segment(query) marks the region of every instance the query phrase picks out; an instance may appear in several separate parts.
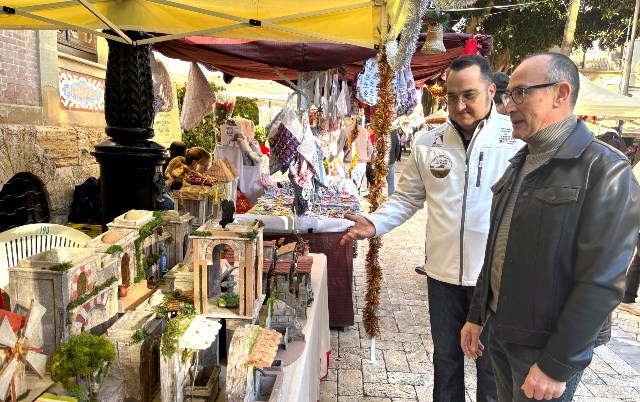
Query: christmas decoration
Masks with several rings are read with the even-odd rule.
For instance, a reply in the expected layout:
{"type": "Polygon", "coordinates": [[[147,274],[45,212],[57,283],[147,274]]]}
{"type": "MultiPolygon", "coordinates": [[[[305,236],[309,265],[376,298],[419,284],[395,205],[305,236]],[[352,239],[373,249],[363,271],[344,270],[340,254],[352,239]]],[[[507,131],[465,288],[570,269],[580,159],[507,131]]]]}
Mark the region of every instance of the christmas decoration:
{"type": "MultiPolygon", "coordinates": [[[[394,74],[387,60],[386,46],[382,46],[378,56],[379,68],[378,100],[374,119],[371,126],[376,136],[376,156],[373,162],[374,182],[370,188],[369,197],[371,214],[384,202],[382,190],[388,171],[387,160],[387,138],[391,128],[391,123],[394,117],[394,96],[392,84],[394,74]]],[[[367,291],[365,296],[366,302],[363,312],[363,321],[367,334],[373,338],[379,336],[380,327],[377,315],[382,278],[382,270],[378,260],[379,251],[382,245],[382,237],[369,239],[369,248],[366,258],[367,291]]]]}
{"type": "Polygon", "coordinates": [[[407,8],[407,14],[405,23],[402,29],[402,36],[398,45],[393,39],[386,44],[388,62],[393,71],[399,72],[405,67],[409,66],[412,57],[416,49],[418,38],[421,30],[422,22],[421,18],[427,10],[431,1],[425,0],[409,0],[407,8]]]}
{"type": "Polygon", "coordinates": [[[433,54],[437,54],[446,53],[446,49],[443,42],[444,28],[442,24],[436,21],[431,21],[428,28],[426,37],[424,45],[421,49],[421,53],[429,55],[433,54]]]}
{"type": "Polygon", "coordinates": [[[436,84],[427,87],[427,89],[434,98],[437,99],[444,97],[447,93],[446,94],[446,89],[443,84],[442,86],[440,83],[434,83],[436,84]]]}
{"type": "Polygon", "coordinates": [[[353,170],[354,170],[358,162],[359,158],[359,153],[357,147],[354,149],[353,145],[357,138],[359,133],[359,128],[357,122],[355,122],[354,127],[349,136],[347,149],[352,150],[352,156],[348,170],[349,177],[352,177],[353,170]]]}

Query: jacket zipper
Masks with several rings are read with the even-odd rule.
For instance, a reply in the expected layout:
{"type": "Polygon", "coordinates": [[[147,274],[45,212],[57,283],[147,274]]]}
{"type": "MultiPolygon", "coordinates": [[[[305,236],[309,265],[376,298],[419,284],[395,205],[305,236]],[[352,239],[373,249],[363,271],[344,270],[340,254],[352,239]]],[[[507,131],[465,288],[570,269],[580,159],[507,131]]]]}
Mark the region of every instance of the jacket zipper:
{"type": "Polygon", "coordinates": [[[462,211],[460,233],[460,263],[459,282],[462,287],[463,285],[464,259],[464,232],[466,216],[466,211],[467,193],[469,182],[469,171],[468,167],[469,163],[469,157],[472,151],[476,138],[478,134],[484,127],[486,124],[485,122],[480,129],[476,128],[477,131],[475,131],[468,148],[465,153],[465,179],[463,195],[462,211]]]}
{"type": "Polygon", "coordinates": [[[479,187],[480,185],[481,175],[482,171],[483,153],[483,151],[481,151],[479,155],[478,172],[477,176],[476,187],[479,187]]]}

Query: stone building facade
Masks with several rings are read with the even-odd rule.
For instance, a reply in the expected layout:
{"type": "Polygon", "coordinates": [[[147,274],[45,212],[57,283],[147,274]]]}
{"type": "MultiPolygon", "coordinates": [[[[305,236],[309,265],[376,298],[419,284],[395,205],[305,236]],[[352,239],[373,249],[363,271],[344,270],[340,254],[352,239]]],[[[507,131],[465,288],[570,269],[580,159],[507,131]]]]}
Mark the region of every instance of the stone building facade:
{"type": "MultiPolygon", "coordinates": [[[[5,185],[13,179],[25,181],[43,194],[37,202],[30,200],[21,200],[22,204],[37,203],[36,207],[29,207],[35,216],[49,216],[44,221],[66,224],[73,198],[74,187],[90,177],[99,177],[99,166],[91,154],[94,145],[105,139],[104,100],[104,87],[108,47],[105,39],[72,31],[26,31],[0,30],[0,188],[0,231],[8,228],[3,220],[3,198],[13,187],[5,185]]],[[[155,141],[166,146],[181,137],[176,100],[173,109],[157,114],[155,126],[156,132],[155,141]]]]}

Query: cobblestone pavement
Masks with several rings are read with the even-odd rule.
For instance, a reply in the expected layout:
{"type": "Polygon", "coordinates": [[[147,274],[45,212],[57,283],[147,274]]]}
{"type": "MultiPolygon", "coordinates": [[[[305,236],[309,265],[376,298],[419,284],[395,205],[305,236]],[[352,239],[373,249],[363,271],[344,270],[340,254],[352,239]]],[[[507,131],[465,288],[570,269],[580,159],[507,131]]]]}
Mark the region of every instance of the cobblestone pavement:
{"type": "MultiPolygon", "coordinates": [[[[427,291],[426,278],[415,273],[414,268],[422,263],[424,258],[424,233],[426,214],[424,210],[417,213],[412,219],[385,236],[380,261],[383,268],[383,283],[380,295],[380,311],[381,337],[377,340],[376,363],[372,365],[370,357],[370,341],[364,330],[361,313],[365,303],[366,282],[364,264],[367,242],[360,242],[358,256],[354,262],[354,298],[356,321],[355,326],[331,331],[331,343],[332,351],[328,379],[321,384],[321,401],[352,402],[360,401],[379,402],[432,401],[433,367],[433,347],[428,321],[427,291]]],[[[597,348],[590,366],[586,370],[574,400],[588,402],[640,401],[640,316],[618,309],[614,313],[613,338],[608,344],[597,348]]],[[[475,368],[468,360],[465,365],[467,393],[467,401],[475,401],[475,368]]],[[[396,166],[396,181],[402,172],[403,162],[396,166]]],[[[362,208],[368,212],[368,203],[362,208]]]]}

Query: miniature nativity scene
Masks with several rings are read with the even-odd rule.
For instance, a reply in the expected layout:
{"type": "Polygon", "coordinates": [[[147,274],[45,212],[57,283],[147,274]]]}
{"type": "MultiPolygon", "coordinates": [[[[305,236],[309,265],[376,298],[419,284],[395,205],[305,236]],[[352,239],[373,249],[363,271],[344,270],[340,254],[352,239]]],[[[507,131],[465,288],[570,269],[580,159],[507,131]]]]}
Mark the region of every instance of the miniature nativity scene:
{"type": "Polygon", "coordinates": [[[307,309],[313,301],[310,279],[312,261],[305,243],[277,244],[263,241],[263,222],[233,222],[233,202],[223,200],[220,204],[221,220],[203,219],[204,223],[193,230],[194,215],[186,211],[152,211],[132,210],[107,223],[108,231],[91,240],[83,247],[56,247],[20,260],[17,265],[8,269],[9,283],[5,290],[11,302],[0,313],[0,345],[9,357],[0,366],[0,400],[32,400],[55,381],[61,384],[49,391],[79,400],[120,401],[213,401],[223,398],[230,401],[266,401],[281,398],[282,369],[300,356],[306,339],[302,331],[307,309]],[[95,344],[94,351],[100,351],[100,365],[80,372],[66,363],[70,354],[76,359],[88,350],[86,344],[95,344]]]}

